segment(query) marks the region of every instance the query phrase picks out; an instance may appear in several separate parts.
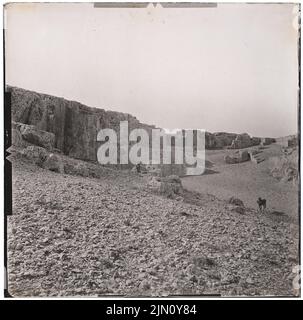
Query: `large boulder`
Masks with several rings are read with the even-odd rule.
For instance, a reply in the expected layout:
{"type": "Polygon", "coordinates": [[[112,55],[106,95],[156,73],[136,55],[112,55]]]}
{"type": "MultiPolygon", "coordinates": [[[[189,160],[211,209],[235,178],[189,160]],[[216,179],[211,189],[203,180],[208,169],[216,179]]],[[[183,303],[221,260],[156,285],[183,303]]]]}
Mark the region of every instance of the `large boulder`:
{"type": "Polygon", "coordinates": [[[236,206],[244,207],[244,203],[243,202],[241,199],[235,197],[231,197],[228,202],[230,202],[228,203],[236,206]]]}
{"type": "Polygon", "coordinates": [[[49,154],[47,158],[43,164],[43,167],[48,170],[60,173],[64,173],[64,165],[62,160],[61,157],[52,153],[50,154],[49,154]]]}
{"type": "Polygon", "coordinates": [[[224,161],[228,164],[233,164],[245,162],[250,160],[250,155],[248,151],[246,150],[242,150],[244,151],[238,151],[232,154],[229,154],[224,157],[224,161]]]}
{"type": "Polygon", "coordinates": [[[225,156],[224,157],[224,161],[228,164],[234,164],[239,163],[238,159],[239,161],[238,157],[235,157],[231,155],[227,155],[225,156]]]}
{"type": "Polygon", "coordinates": [[[147,185],[151,190],[156,191],[160,190],[161,184],[161,178],[156,176],[152,176],[150,177],[149,178],[149,179],[147,183],[147,185]]]}
{"type": "Polygon", "coordinates": [[[243,201],[240,199],[235,197],[231,197],[228,202],[231,206],[231,211],[236,212],[240,214],[244,214],[245,212],[245,207],[243,201]]]}
{"type": "Polygon", "coordinates": [[[55,136],[53,133],[37,129],[34,125],[30,125],[19,123],[20,124],[16,124],[16,130],[20,132],[23,139],[29,143],[35,145],[42,147],[48,150],[52,150],[54,148],[55,140],[55,136]]]}
{"type": "Polygon", "coordinates": [[[239,155],[240,161],[241,162],[249,161],[250,159],[250,155],[248,151],[246,150],[241,150],[243,151],[239,151],[239,155]]]}
{"type": "Polygon", "coordinates": [[[47,158],[48,156],[48,154],[47,150],[41,147],[37,146],[29,146],[22,150],[21,154],[34,163],[40,166],[42,165],[47,158]]]}
{"type": "Polygon", "coordinates": [[[160,194],[173,199],[177,197],[178,196],[182,195],[183,191],[181,180],[178,176],[174,175],[170,175],[172,176],[168,176],[162,179],[160,186],[160,194]]]}
{"type": "Polygon", "coordinates": [[[284,182],[291,181],[295,183],[297,182],[299,178],[298,161],[298,153],[296,149],[292,154],[288,155],[284,155],[279,157],[273,157],[269,159],[269,164],[271,169],[270,172],[272,176],[284,182]]]}

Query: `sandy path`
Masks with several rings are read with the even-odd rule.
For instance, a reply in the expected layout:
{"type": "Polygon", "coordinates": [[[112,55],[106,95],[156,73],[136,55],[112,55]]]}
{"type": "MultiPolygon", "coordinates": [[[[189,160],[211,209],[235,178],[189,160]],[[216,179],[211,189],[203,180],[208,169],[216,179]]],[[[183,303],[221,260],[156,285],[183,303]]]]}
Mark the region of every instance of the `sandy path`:
{"type": "Polygon", "coordinates": [[[267,199],[267,205],[270,210],[275,210],[284,212],[294,218],[298,216],[298,187],[290,183],[284,183],[277,180],[269,175],[268,158],[277,154],[279,146],[273,144],[269,149],[264,151],[265,161],[257,165],[251,162],[247,162],[239,164],[226,165],[223,161],[224,155],[227,151],[210,151],[207,155],[208,159],[214,163],[213,169],[216,173],[193,177],[186,177],[182,179],[183,186],[187,189],[199,192],[212,194],[222,199],[227,199],[230,197],[235,196],[243,200],[245,205],[249,207],[257,208],[256,199],[260,197],[267,199]]]}

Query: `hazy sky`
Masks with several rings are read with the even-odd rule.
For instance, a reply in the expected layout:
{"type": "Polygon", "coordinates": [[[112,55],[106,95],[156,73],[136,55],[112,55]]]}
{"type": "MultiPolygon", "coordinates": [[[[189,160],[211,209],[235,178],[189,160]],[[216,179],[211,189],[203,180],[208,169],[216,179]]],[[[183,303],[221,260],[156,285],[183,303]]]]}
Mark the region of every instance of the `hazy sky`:
{"type": "Polygon", "coordinates": [[[78,101],[90,106],[130,113],[143,122],[167,128],[200,128],[212,131],[246,132],[258,136],[281,136],[295,133],[297,129],[297,91],[298,75],[296,18],[297,6],[289,4],[220,4],[215,8],[166,8],[149,6],[145,8],[94,8],[92,4],[10,4],[6,8],[6,84],[78,101]]]}

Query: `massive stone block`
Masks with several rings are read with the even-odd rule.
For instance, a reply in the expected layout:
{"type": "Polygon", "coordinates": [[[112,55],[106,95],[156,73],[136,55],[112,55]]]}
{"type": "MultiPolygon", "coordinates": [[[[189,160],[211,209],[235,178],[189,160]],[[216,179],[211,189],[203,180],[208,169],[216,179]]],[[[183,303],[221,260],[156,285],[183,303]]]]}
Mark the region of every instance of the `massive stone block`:
{"type": "Polygon", "coordinates": [[[7,90],[11,92],[11,109],[13,121],[29,125],[34,125],[37,129],[54,134],[54,147],[62,151],[65,155],[84,160],[93,161],[97,161],[97,150],[101,143],[97,141],[97,133],[103,128],[111,128],[119,132],[120,121],[129,121],[129,130],[136,128],[144,128],[150,132],[156,127],[140,123],[135,117],[128,114],[110,111],[86,106],[80,103],[48,95],[13,87],[8,87],[7,90]]]}
{"type": "Polygon", "coordinates": [[[55,135],[53,133],[37,129],[36,126],[32,125],[23,124],[19,123],[15,123],[16,129],[14,129],[20,132],[23,139],[29,143],[35,145],[51,150],[54,148],[55,139],[55,135]]]}

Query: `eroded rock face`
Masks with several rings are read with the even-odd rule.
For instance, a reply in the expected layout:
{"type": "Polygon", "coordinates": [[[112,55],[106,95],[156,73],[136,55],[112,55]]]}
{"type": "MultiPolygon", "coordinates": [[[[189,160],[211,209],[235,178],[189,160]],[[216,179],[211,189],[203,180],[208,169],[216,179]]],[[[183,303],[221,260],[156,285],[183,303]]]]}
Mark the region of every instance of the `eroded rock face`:
{"type": "Polygon", "coordinates": [[[223,148],[231,145],[233,140],[237,137],[237,134],[232,133],[220,132],[216,132],[218,133],[214,133],[216,143],[216,147],[219,148],[223,148]]]}
{"type": "Polygon", "coordinates": [[[24,149],[23,149],[21,154],[34,163],[40,166],[42,165],[47,158],[48,157],[48,153],[47,150],[41,147],[37,146],[29,146],[24,149]]]}
{"type": "Polygon", "coordinates": [[[250,136],[246,133],[242,134],[240,134],[236,136],[236,138],[232,141],[231,148],[234,149],[246,148],[251,146],[252,144],[250,136]]]}
{"type": "Polygon", "coordinates": [[[251,145],[254,146],[259,145],[261,142],[261,138],[257,137],[252,137],[251,140],[251,145]]]}
{"type": "Polygon", "coordinates": [[[47,158],[43,164],[43,167],[48,170],[60,173],[64,173],[64,167],[62,159],[58,155],[50,153],[47,158]]]}
{"type": "Polygon", "coordinates": [[[55,135],[52,133],[37,129],[36,127],[37,126],[18,123],[16,124],[16,128],[15,130],[19,131],[23,139],[24,140],[31,144],[39,146],[49,150],[53,150],[55,141],[55,135]]]}
{"type": "Polygon", "coordinates": [[[13,145],[17,147],[21,147],[21,148],[25,146],[25,144],[22,137],[21,133],[18,129],[12,128],[12,145],[13,145]]]}
{"type": "MultiPolygon", "coordinates": [[[[138,128],[146,129],[151,138],[151,132],[156,126],[141,123],[135,117],[128,114],[111,111],[107,111],[103,109],[88,107],[78,102],[66,100],[61,98],[9,86],[7,90],[11,92],[11,99],[12,121],[23,124],[20,131],[24,140],[36,145],[44,147],[50,150],[57,150],[70,157],[87,161],[97,161],[97,151],[101,143],[97,141],[97,134],[101,129],[110,128],[116,131],[118,138],[118,151],[119,149],[119,130],[121,121],[128,121],[129,131],[138,128]]],[[[205,139],[205,145],[206,149],[221,149],[226,147],[236,149],[249,147],[260,143],[261,138],[252,138],[247,134],[238,134],[221,132],[213,133],[206,132],[205,139]]]]}
{"type": "Polygon", "coordinates": [[[228,202],[229,202],[229,204],[235,205],[237,206],[244,207],[244,204],[242,200],[235,197],[231,197],[228,202]]]}
{"type": "MultiPolygon", "coordinates": [[[[54,147],[60,150],[66,155],[83,160],[97,161],[97,150],[100,144],[97,140],[97,133],[104,128],[111,128],[119,132],[120,121],[128,121],[129,125],[129,130],[136,128],[143,128],[150,132],[154,126],[150,126],[139,122],[136,118],[128,114],[110,111],[106,111],[102,109],[88,107],[80,103],[53,96],[38,93],[14,87],[7,88],[11,93],[11,100],[12,120],[20,123],[34,126],[39,130],[50,133],[54,135],[54,147]]],[[[26,136],[32,141],[37,137],[27,131],[26,136]]],[[[42,141],[38,140],[39,144],[42,141]]]]}

